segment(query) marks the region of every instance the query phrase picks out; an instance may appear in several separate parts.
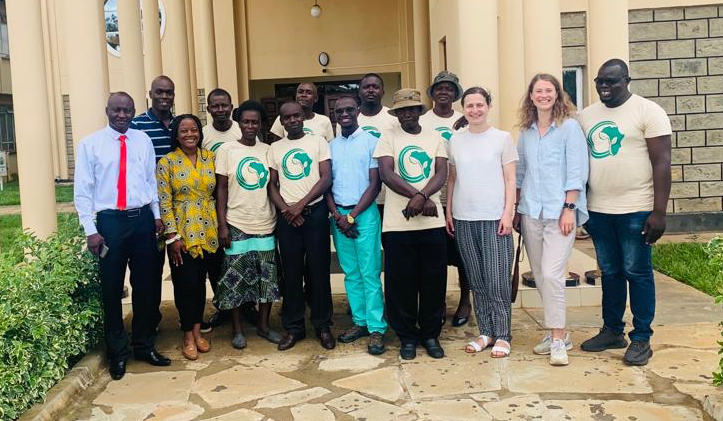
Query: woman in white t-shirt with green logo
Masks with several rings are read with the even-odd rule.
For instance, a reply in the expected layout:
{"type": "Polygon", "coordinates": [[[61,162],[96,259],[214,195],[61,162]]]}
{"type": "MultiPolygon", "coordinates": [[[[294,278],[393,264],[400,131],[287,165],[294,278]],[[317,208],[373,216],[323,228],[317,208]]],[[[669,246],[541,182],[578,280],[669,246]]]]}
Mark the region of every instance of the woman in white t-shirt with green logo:
{"type": "Polygon", "coordinates": [[[470,353],[480,352],[494,343],[491,357],[505,357],[509,355],[511,346],[511,273],[513,258],[512,222],[514,213],[515,193],[515,174],[518,155],[511,135],[489,125],[487,118],[491,101],[490,93],[479,87],[472,87],[465,91],[461,99],[464,115],[469,126],[468,130],[455,133],[449,141],[449,171],[446,222],[448,234],[455,237],[463,265],[468,275],[474,299],[474,304],[480,335],[468,344],[465,350],[470,353]]]}

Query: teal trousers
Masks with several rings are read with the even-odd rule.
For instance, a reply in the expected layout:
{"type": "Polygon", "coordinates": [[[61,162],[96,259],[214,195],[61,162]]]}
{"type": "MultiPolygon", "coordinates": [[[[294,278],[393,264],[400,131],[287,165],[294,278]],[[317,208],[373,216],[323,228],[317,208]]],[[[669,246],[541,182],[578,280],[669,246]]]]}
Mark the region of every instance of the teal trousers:
{"type": "MultiPolygon", "coordinates": [[[[387,329],[387,323],[384,317],[384,304],[382,287],[380,277],[382,266],[381,233],[381,220],[377,207],[373,204],[355,218],[359,234],[358,238],[352,239],[344,235],[337,227],[333,218],[331,220],[331,229],[339,263],[345,275],[345,287],[352,314],[353,322],[360,326],[366,326],[370,332],[384,333],[387,329]]],[[[339,209],[340,214],[345,215],[352,210],[339,209]]]]}

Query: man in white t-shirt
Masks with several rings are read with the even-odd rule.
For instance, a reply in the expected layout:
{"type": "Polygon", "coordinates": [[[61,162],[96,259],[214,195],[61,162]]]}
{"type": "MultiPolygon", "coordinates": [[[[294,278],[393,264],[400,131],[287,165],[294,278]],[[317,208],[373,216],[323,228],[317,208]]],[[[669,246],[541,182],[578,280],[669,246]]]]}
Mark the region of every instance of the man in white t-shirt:
{"type": "Polygon", "coordinates": [[[593,240],[602,277],[603,326],[599,334],[581,344],[582,350],[594,352],[626,347],[623,318],[629,287],[634,329],[629,334],[631,341],[622,361],[630,365],[645,365],[653,354],[648,341],[653,333],[651,327],[655,311],[655,289],[650,246],[661,237],[665,230],[666,209],[671,186],[671,125],[665,111],[656,103],[631,93],[628,88],[630,80],[627,63],[613,58],[602,65],[595,80],[600,101],[589,106],[581,112],[579,120],[586,135],[590,156],[590,172],[588,184],[588,207],[590,218],[585,226],[593,240]]]}
{"type": "Polygon", "coordinates": [[[441,358],[445,355],[438,339],[442,326],[447,278],[445,221],[438,194],[447,177],[447,155],[445,143],[436,133],[422,128],[419,124],[419,117],[425,110],[419,91],[411,89],[401,89],[394,94],[394,101],[389,113],[396,116],[401,127],[380,138],[373,155],[377,159],[381,177],[387,189],[382,226],[382,239],[385,256],[384,262],[386,303],[388,320],[401,342],[400,355],[403,359],[415,359],[416,347],[420,342],[432,358],[441,358]]]}
{"type": "Polygon", "coordinates": [[[330,153],[328,143],[323,137],[307,133],[303,130],[304,116],[301,106],[295,102],[288,102],[280,108],[280,117],[288,136],[271,144],[268,151],[268,162],[270,170],[269,197],[278,210],[276,230],[282,262],[283,288],[282,322],[287,333],[278,346],[278,350],[288,350],[305,337],[305,307],[304,281],[308,286],[310,318],[322,346],[327,349],[335,348],[335,340],[330,330],[333,309],[330,282],[330,226],[326,202],[323,198],[331,183],[330,153]]]}
{"type": "MultiPolygon", "coordinates": [[[[463,90],[456,75],[447,71],[441,71],[434,79],[427,91],[427,95],[433,100],[433,108],[420,117],[419,122],[422,127],[436,132],[447,145],[454,131],[454,123],[463,116],[460,112],[453,109],[453,104],[461,98],[463,90]]],[[[460,327],[468,322],[472,308],[470,298],[470,286],[457,249],[454,238],[447,236],[447,264],[458,268],[460,295],[459,302],[452,321],[452,327],[460,327]]],[[[446,209],[447,199],[447,183],[441,188],[441,202],[443,209],[446,209]]],[[[447,318],[443,316],[443,323],[447,318]]]]}
{"type": "MultiPolygon", "coordinates": [[[[334,139],[334,134],[330,119],[326,115],[314,113],[313,107],[318,99],[317,88],[313,83],[302,83],[298,85],[295,96],[295,101],[302,107],[304,120],[303,123],[303,131],[308,134],[320,136],[324,138],[329,142],[334,139]]],[[[286,131],[280,119],[280,114],[274,122],[270,131],[272,135],[276,136],[275,140],[280,139],[286,136],[286,131]]]]}
{"type": "Polygon", "coordinates": [[[242,136],[240,128],[237,122],[231,119],[231,115],[233,108],[231,96],[226,90],[218,88],[213,90],[208,94],[207,101],[207,113],[212,116],[212,121],[206,124],[203,128],[203,139],[202,148],[215,152],[226,142],[234,142],[240,139],[242,136]]]}

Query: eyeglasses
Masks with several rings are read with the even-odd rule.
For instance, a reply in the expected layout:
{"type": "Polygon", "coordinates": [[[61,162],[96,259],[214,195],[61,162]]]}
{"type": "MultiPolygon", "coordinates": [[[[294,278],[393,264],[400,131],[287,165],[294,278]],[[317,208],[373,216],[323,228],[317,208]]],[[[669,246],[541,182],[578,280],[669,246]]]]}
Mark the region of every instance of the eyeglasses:
{"type": "Polygon", "coordinates": [[[612,85],[624,80],[628,79],[628,76],[623,76],[619,78],[607,78],[595,77],[594,81],[596,85],[605,85],[603,84],[612,85]]]}
{"type": "Polygon", "coordinates": [[[344,108],[338,108],[334,109],[334,112],[335,114],[340,116],[344,114],[345,113],[351,114],[355,112],[358,109],[354,107],[346,107],[344,108]]]}

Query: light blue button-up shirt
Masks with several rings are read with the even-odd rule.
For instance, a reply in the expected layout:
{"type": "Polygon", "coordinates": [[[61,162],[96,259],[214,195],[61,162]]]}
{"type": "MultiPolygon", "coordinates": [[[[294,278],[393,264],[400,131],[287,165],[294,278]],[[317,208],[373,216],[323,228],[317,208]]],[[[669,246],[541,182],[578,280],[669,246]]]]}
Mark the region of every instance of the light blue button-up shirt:
{"type": "Polygon", "coordinates": [[[340,134],[330,142],[332,177],[332,193],[335,203],[344,206],[352,206],[357,204],[370,184],[369,169],[378,168],[377,160],[372,157],[378,138],[359,128],[347,138],[340,134]]]}
{"type": "Polygon", "coordinates": [[[587,145],[583,131],[576,120],[569,118],[558,127],[554,122],[544,137],[540,137],[536,124],[520,133],[518,145],[519,160],[516,172],[517,188],[521,189],[518,213],[537,219],[558,219],[563,209],[567,191],[576,190],[580,192],[576,202],[578,227],[588,220],[585,192],[589,169],[587,145]]]}

